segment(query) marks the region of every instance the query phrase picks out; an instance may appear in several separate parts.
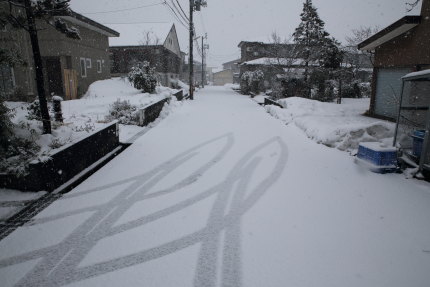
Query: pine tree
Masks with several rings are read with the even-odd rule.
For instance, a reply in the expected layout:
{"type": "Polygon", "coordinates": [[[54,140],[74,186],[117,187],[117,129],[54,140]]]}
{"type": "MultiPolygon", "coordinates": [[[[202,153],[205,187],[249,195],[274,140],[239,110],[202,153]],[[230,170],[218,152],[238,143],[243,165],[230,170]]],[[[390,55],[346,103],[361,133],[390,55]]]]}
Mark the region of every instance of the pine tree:
{"type": "Polygon", "coordinates": [[[323,68],[338,68],[342,60],[342,54],[339,48],[339,44],[335,39],[330,37],[329,33],[324,29],[325,23],[320,18],[315,7],[313,5],[311,0],[306,0],[303,5],[303,10],[301,14],[301,22],[293,34],[293,38],[296,45],[296,57],[303,59],[305,67],[304,78],[305,84],[309,86],[309,64],[316,64],[323,68]]]}

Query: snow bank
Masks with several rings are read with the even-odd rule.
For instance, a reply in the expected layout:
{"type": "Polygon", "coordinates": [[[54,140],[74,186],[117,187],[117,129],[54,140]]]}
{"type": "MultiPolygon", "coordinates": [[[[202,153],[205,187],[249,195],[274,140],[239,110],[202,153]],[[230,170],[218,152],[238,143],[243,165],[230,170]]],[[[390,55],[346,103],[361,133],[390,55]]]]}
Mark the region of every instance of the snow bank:
{"type": "Polygon", "coordinates": [[[392,143],[392,139],[394,132],[394,124],[389,122],[366,117],[361,115],[369,108],[369,99],[343,99],[343,104],[325,103],[308,99],[293,97],[287,99],[283,99],[278,102],[284,107],[284,109],[274,106],[266,106],[266,111],[276,118],[287,124],[293,123],[298,127],[305,132],[308,137],[319,143],[342,150],[350,151],[357,149],[360,142],[380,142],[388,145],[392,143]]]}
{"type": "MultiPolygon", "coordinates": [[[[103,80],[95,82],[90,86],[86,94],[80,99],[65,101],[61,101],[64,122],[62,124],[53,122],[52,127],[52,134],[42,135],[41,122],[37,120],[28,120],[28,110],[29,104],[22,102],[6,102],[7,106],[15,111],[15,115],[12,120],[16,124],[15,133],[19,137],[27,139],[35,143],[39,148],[36,155],[31,160],[43,161],[48,159],[50,155],[59,148],[78,141],[95,131],[102,129],[108,125],[106,117],[109,113],[110,107],[116,100],[127,101],[138,109],[143,108],[151,104],[172,96],[173,93],[177,91],[163,86],[157,86],[154,94],[142,93],[131,85],[127,79],[123,78],[112,78],[114,79],[103,80]]],[[[17,170],[21,172],[25,170],[24,162],[15,160],[13,163],[17,170]]],[[[135,128],[126,130],[127,138],[135,131],[141,131],[141,128],[135,128]]],[[[120,135],[125,126],[120,125],[120,135]]]]}
{"type": "Polygon", "coordinates": [[[229,84],[225,84],[224,87],[228,89],[240,89],[240,85],[239,84],[235,84],[227,83],[229,84]]]}

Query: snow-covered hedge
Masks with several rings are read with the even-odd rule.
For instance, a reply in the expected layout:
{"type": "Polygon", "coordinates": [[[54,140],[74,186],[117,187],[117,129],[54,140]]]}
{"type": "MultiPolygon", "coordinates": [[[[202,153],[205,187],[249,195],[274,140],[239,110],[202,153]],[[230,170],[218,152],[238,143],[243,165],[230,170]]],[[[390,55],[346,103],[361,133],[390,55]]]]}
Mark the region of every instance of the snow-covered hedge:
{"type": "Polygon", "coordinates": [[[155,68],[151,68],[149,62],[145,61],[133,67],[128,75],[128,78],[135,88],[143,92],[150,93],[154,93],[157,83],[157,79],[155,71],[155,68]]]}
{"type": "Polygon", "coordinates": [[[108,121],[119,120],[117,121],[121,124],[130,125],[138,125],[139,120],[138,113],[138,107],[134,105],[130,104],[130,102],[126,100],[122,100],[118,99],[111,106],[110,104],[109,113],[107,117],[106,115],[106,120],[108,121]]]}

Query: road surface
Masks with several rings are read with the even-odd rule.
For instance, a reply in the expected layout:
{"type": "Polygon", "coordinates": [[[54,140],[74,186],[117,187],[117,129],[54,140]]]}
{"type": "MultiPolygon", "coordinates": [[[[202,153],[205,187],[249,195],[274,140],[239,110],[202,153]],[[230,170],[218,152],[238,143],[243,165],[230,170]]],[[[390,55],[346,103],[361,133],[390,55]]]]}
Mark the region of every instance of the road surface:
{"type": "Polygon", "coordinates": [[[2,286],[287,286],[427,286],[430,281],[430,193],[428,185],[412,180],[407,180],[401,175],[377,175],[357,167],[349,154],[310,141],[295,125],[283,125],[250,99],[225,88],[208,87],[197,93],[194,101],[186,102],[117,157],[71,192],[55,202],[29,222],[0,242],[0,277],[2,286]]]}

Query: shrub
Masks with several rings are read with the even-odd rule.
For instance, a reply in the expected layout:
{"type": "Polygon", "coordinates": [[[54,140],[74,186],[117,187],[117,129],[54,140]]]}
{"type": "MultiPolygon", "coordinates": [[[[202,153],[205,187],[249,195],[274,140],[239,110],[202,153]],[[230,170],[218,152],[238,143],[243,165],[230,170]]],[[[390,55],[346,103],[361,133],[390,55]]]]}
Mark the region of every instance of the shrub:
{"type": "Polygon", "coordinates": [[[9,144],[0,146],[0,157],[5,160],[0,160],[0,172],[7,173],[12,173],[18,175],[25,175],[28,167],[29,162],[33,159],[37,157],[37,154],[40,149],[35,143],[29,140],[23,139],[12,135],[9,139],[9,144]]]}
{"type": "Polygon", "coordinates": [[[129,80],[135,88],[147,93],[154,93],[157,83],[157,79],[155,71],[155,68],[151,68],[149,62],[145,61],[140,63],[133,67],[128,75],[129,80]]]}
{"type": "Polygon", "coordinates": [[[39,100],[36,100],[29,104],[28,108],[27,106],[28,115],[25,117],[29,120],[37,120],[41,121],[42,120],[40,106],[39,100]]]}
{"type": "Polygon", "coordinates": [[[260,89],[259,90],[262,81],[264,78],[264,74],[261,70],[258,70],[254,71],[247,71],[243,73],[241,77],[241,81],[240,86],[241,84],[241,90],[243,94],[249,94],[249,92],[259,93],[260,89]]]}
{"type": "Polygon", "coordinates": [[[118,120],[119,124],[132,125],[137,125],[139,122],[139,118],[137,106],[131,105],[129,101],[126,100],[122,101],[119,99],[116,101],[111,105],[110,104],[109,114],[106,118],[107,121],[118,120]]]}
{"type": "Polygon", "coordinates": [[[0,94],[0,141],[1,147],[2,147],[6,148],[10,143],[10,139],[13,134],[13,128],[14,126],[11,120],[14,114],[14,111],[10,109],[5,105],[4,101],[4,97],[0,94]]]}

